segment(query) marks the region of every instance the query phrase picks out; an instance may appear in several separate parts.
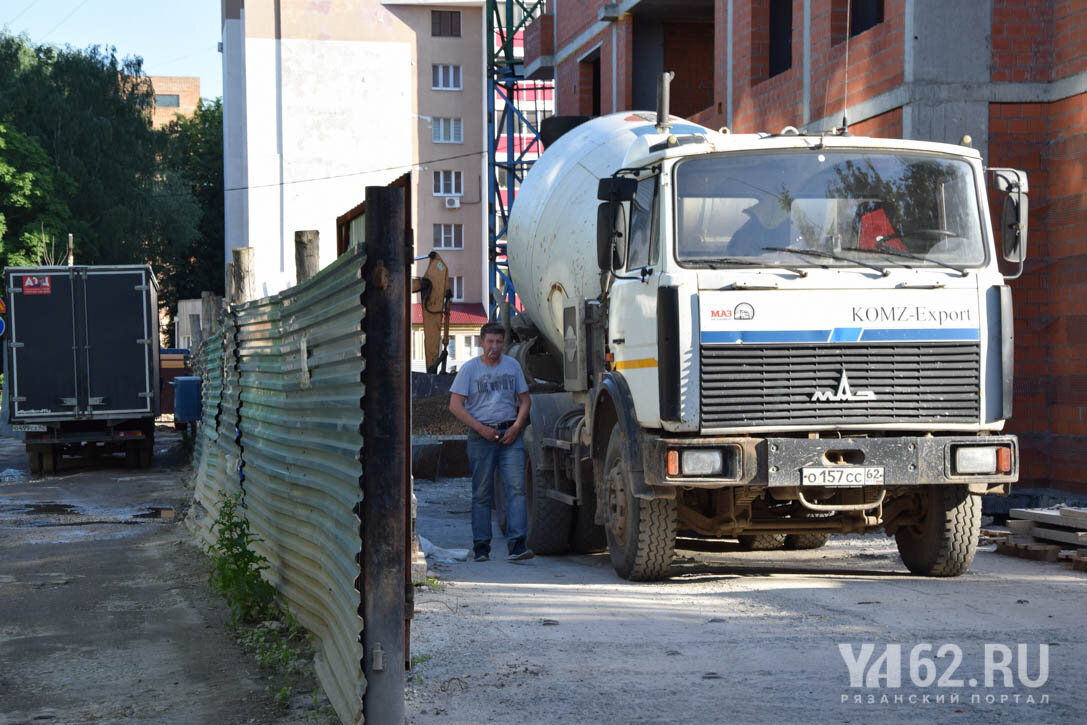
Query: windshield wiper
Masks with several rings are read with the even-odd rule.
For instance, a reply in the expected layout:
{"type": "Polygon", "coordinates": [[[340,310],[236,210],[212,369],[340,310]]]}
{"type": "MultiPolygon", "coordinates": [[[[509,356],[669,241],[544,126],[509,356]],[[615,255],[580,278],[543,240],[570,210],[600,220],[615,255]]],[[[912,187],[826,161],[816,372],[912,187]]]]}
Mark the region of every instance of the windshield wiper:
{"type": "Polygon", "coordinates": [[[886,269],[857,260],[827,252],[804,249],[795,249],[776,247],[762,247],[766,251],[786,252],[802,256],[808,256],[822,258],[828,258],[860,265],[875,270],[885,277],[890,274],[886,269]]]}
{"type": "Polygon", "coordinates": [[[968,273],[965,268],[954,265],[937,260],[910,253],[897,251],[884,246],[879,248],[873,249],[854,247],[843,247],[841,251],[848,251],[871,254],[881,254],[894,257],[905,258],[923,262],[929,262],[956,271],[963,277],[967,277],[968,273]]]}
{"type": "Polygon", "coordinates": [[[731,266],[737,265],[762,267],[787,270],[796,274],[802,278],[809,275],[805,270],[778,263],[759,261],[745,258],[729,257],[720,257],[709,261],[697,261],[691,260],[691,264],[695,264],[716,270],[727,269],[731,266]]]}

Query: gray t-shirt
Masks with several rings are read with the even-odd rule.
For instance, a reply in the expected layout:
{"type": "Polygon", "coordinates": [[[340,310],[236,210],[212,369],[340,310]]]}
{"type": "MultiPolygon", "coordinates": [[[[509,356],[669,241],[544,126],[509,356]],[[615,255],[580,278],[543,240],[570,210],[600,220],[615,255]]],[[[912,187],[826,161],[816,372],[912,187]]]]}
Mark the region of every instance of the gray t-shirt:
{"type": "Polygon", "coordinates": [[[491,426],[516,419],[518,410],[518,395],[529,391],[520,366],[515,360],[503,355],[495,366],[489,366],[479,357],[473,358],[461,366],[451,387],[452,392],[466,397],[465,409],[481,423],[491,426]]]}

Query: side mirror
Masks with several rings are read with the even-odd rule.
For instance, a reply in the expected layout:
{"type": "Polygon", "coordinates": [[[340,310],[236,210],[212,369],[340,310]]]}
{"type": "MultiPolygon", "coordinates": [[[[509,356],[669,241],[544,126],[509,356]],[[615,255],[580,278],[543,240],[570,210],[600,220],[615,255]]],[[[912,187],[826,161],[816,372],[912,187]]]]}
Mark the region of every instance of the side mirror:
{"type": "Polygon", "coordinates": [[[632,201],[636,195],[638,183],[636,179],[625,177],[606,177],[599,180],[598,187],[598,200],[603,201],[632,201]]]}
{"type": "Polygon", "coordinates": [[[1012,279],[1022,275],[1024,261],[1026,257],[1028,222],[1028,196],[1029,188],[1026,173],[1020,170],[1005,168],[991,168],[987,170],[993,175],[996,188],[1005,195],[1000,221],[1000,239],[1002,247],[1002,255],[1005,260],[1019,266],[1017,274],[1012,279]]]}
{"type": "Polygon", "coordinates": [[[598,206],[597,227],[597,243],[598,265],[601,271],[608,271],[621,268],[625,262],[626,255],[625,216],[622,203],[616,201],[605,201],[598,206]]]}

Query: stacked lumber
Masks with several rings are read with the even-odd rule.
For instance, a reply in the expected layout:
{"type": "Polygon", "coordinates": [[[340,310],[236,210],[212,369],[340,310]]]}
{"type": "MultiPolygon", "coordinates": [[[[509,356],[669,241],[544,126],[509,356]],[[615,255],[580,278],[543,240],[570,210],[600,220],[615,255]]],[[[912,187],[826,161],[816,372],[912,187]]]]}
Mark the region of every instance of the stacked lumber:
{"type": "Polygon", "coordinates": [[[1011,509],[1007,523],[1008,533],[1003,540],[996,544],[999,553],[1035,560],[1048,561],[1066,560],[1077,570],[1087,571],[1087,509],[1065,507],[1044,509],[1011,509]]]}

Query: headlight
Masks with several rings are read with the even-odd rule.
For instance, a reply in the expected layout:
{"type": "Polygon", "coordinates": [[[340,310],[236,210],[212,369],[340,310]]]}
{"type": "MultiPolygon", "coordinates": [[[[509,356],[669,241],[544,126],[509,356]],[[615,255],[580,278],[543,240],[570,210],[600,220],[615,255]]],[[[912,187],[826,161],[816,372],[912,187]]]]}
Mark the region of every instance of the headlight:
{"type": "Polygon", "coordinates": [[[707,476],[720,475],[723,471],[723,456],[720,450],[691,449],[682,451],[681,458],[681,471],[684,476],[707,476]]]}
{"type": "Polygon", "coordinates": [[[997,447],[993,446],[962,446],[955,449],[954,464],[954,474],[991,474],[997,472],[997,447]]]}

